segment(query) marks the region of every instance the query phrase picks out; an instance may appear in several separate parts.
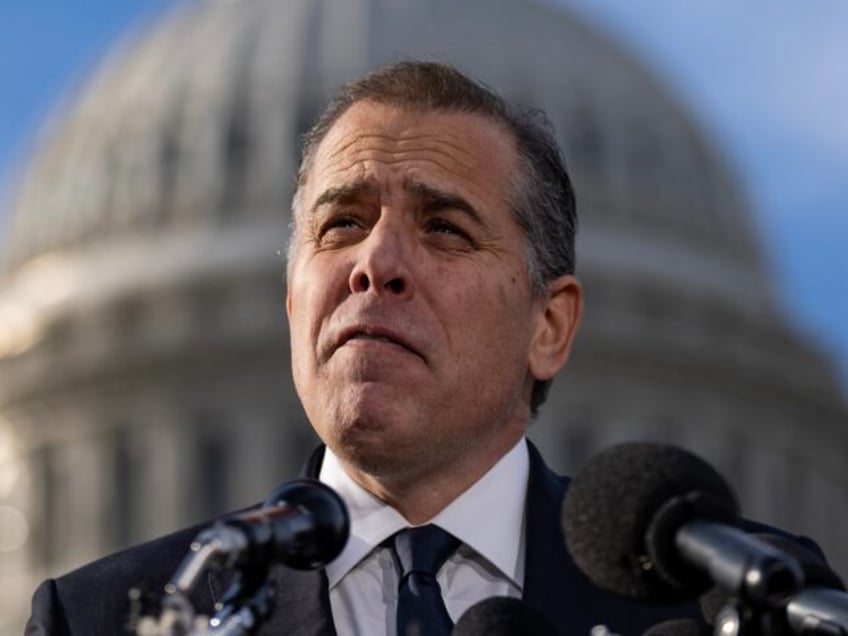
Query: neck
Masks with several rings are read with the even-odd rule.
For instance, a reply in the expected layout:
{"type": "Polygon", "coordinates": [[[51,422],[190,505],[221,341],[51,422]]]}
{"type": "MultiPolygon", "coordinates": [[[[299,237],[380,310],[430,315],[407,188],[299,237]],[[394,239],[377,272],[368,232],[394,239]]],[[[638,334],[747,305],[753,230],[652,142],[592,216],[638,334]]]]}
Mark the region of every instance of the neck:
{"type": "Polygon", "coordinates": [[[426,469],[412,467],[406,470],[388,474],[373,475],[340,458],[343,467],[351,478],[376,497],[399,512],[411,525],[421,525],[431,520],[488,472],[497,462],[513,448],[523,434],[522,430],[518,435],[506,439],[488,453],[447,459],[436,468],[431,467],[426,469]]]}

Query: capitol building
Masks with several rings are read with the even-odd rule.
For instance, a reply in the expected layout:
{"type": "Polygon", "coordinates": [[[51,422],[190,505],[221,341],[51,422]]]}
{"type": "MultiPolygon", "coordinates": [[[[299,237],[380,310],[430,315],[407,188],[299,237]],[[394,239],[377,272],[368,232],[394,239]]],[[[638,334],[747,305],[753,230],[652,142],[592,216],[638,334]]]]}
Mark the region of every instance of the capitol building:
{"type": "Polygon", "coordinates": [[[556,382],[530,433],[554,468],[573,474],[592,453],[614,442],[635,439],[664,441],[686,447],[712,462],[737,489],[745,515],[817,538],[842,576],[848,576],[848,411],[832,365],[781,313],[744,192],[723,157],[677,98],[628,52],[561,9],[529,0],[195,0],[122,40],[75,96],[58,109],[21,174],[0,255],[0,635],[20,634],[37,582],[117,549],[260,500],[278,483],[295,475],[315,439],[292,388],[285,308],[285,254],[299,140],[336,87],[378,64],[412,58],[449,61],[522,105],[544,108],[556,129],[579,200],[578,273],[587,294],[584,320],[571,361],[556,382]]]}

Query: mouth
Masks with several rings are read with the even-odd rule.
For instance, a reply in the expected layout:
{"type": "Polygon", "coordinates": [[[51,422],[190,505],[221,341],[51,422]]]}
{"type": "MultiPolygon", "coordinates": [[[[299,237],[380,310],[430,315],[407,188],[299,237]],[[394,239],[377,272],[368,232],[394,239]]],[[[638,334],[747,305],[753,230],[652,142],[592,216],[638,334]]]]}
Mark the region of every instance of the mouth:
{"type": "Polygon", "coordinates": [[[419,357],[423,358],[422,354],[403,336],[391,330],[378,327],[367,326],[355,326],[346,329],[341,333],[335,348],[338,349],[348,344],[365,343],[371,342],[384,344],[400,348],[419,357]]]}

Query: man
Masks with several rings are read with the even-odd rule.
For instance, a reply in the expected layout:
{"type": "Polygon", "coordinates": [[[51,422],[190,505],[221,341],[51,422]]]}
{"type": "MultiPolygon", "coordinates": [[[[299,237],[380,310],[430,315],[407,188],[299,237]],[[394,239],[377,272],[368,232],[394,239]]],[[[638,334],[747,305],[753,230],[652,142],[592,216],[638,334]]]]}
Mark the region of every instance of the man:
{"type": "MultiPolygon", "coordinates": [[[[395,634],[404,630],[401,617],[407,611],[399,531],[414,526],[434,527],[453,542],[437,572],[436,598],[451,623],[476,602],[495,595],[523,598],[564,632],[579,634],[602,622],[623,633],[637,633],[676,612],[646,609],[594,589],[576,569],[565,550],[558,516],[567,481],[551,473],[523,436],[553,377],[565,365],[581,314],[582,291],[574,275],[575,206],[570,182],[552,135],[535,114],[513,111],[499,98],[448,65],[411,62],[384,67],[349,84],[336,96],[306,139],[293,207],[293,232],[289,251],[287,304],[295,385],[310,421],[325,445],[312,458],[307,472],[334,487],[349,504],[352,535],[342,554],[323,571],[300,573],[277,566],[271,572],[277,588],[276,609],[259,634],[395,634]]],[[[127,623],[126,589],[135,586],[161,591],[200,528],[193,528],[100,561],[38,588],[28,634],[115,634],[127,623]]],[[[223,590],[216,573],[194,601],[207,614],[223,590]]]]}

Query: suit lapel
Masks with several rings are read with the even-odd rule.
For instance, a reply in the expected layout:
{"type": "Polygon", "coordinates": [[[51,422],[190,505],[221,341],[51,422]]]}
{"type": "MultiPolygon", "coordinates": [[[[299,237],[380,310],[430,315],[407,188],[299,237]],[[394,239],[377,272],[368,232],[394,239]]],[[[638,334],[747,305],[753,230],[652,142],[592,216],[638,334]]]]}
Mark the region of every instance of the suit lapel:
{"type": "Polygon", "coordinates": [[[557,475],[548,469],[538,451],[532,443],[528,443],[530,452],[530,470],[526,508],[526,560],[524,600],[540,609],[563,633],[588,634],[593,626],[605,622],[610,613],[617,614],[619,602],[609,594],[593,586],[576,566],[567,551],[561,524],[561,510],[568,484],[568,479],[557,475]]]}
{"type": "Polygon", "coordinates": [[[312,571],[298,571],[276,565],[272,570],[270,577],[275,587],[277,596],[272,614],[257,632],[258,636],[278,636],[282,634],[297,636],[336,636],[336,632],[332,619],[327,580],[324,570],[312,571]]]}
{"type": "Polygon", "coordinates": [[[567,598],[570,590],[577,588],[573,567],[566,553],[559,515],[568,480],[559,477],[548,470],[535,446],[528,442],[530,457],[530,471],[527,491],[525,543],[525,575],[523,599],[542,610],[548,617],[562,624],[564,606],[570,605],[567,598]]]}

